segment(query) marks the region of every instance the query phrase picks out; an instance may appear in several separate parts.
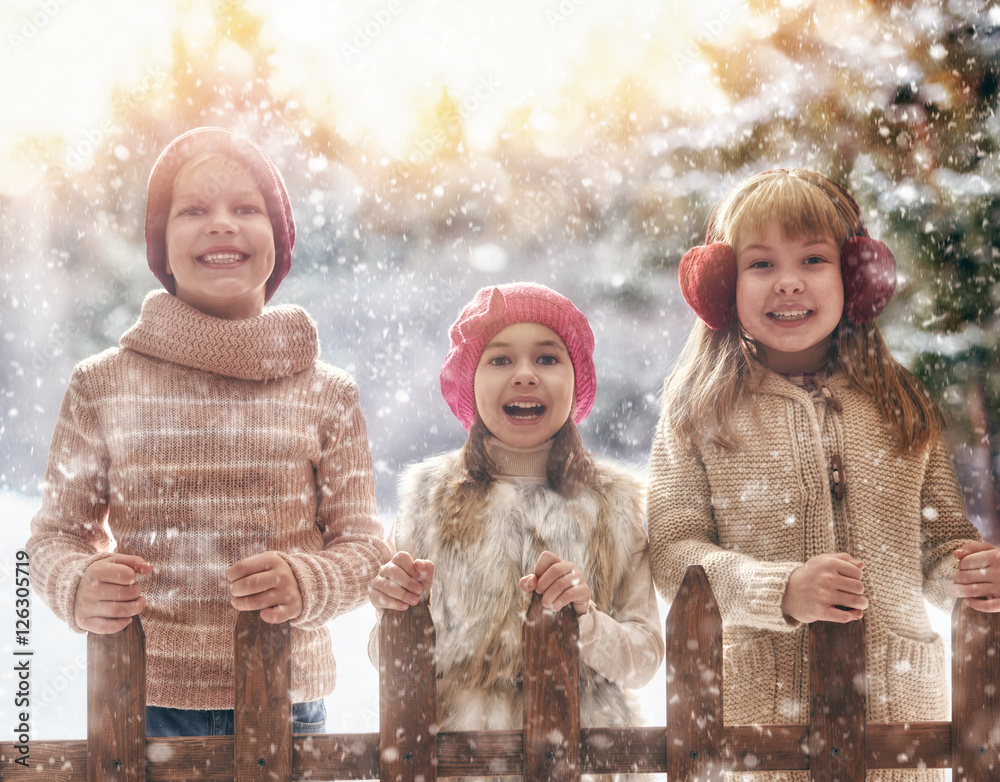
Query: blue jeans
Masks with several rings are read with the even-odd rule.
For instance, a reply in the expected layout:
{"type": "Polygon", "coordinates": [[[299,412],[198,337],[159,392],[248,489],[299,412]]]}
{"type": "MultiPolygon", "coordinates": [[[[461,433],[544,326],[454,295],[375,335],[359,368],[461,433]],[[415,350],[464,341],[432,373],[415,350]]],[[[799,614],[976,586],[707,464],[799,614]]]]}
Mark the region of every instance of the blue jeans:
{"type": "MultiPolygon", "coordinates": [[[[215,735],[234,735],[234,723],[233,710],[190,710],[151,706],[146,707],[146,737],[196,736],[215,735]]],[[[292,704],[293,733],[321,733],[325,732],[326,711],[323,699],[314,701],[292,704]]]]}

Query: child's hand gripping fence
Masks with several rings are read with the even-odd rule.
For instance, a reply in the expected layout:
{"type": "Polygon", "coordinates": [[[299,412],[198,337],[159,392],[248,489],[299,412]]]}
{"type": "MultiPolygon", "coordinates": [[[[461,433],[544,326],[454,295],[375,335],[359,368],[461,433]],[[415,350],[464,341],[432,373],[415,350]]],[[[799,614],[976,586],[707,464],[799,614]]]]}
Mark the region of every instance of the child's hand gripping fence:
{"type": "Polygon", "coordinates": [[[807,770],[814,781],[864,782],[867,769],[953,768],[953,782],[992,782],[1000,777],[1000,615],[978,613],[957,602],[953,617],[952,722],[865,724],[864,623],[814,623],[810,628],[810,722],[805,725],[723,725],[721,619],[703,569],[691,567],[667,618],[667,727],[580,729],[577,625],[571,606],[554,615],[533,598],[524,627],[524,729],[516,731],[438,732],[435,722],[434,630],[424,603],[402,613],[385,611],[380,629],[381,732],[364,734],[292,735],[288,686],[288,625],[266,625],[255,612],[240,614],[235,639],[236,671],[235,737],[145,739],[144,645],[138,620],[116,635],[88,638],[88,740],[32,742],[29,765],[21,765],[12,742],[0,742],[0,779],[69,782],[263,781],[380,779],[384,782],[433,782],[440,776],[524,776],[527,782],[573,782],[586,773],[667,773],[669,782],[715,782],[727,771],[807,770]]]}

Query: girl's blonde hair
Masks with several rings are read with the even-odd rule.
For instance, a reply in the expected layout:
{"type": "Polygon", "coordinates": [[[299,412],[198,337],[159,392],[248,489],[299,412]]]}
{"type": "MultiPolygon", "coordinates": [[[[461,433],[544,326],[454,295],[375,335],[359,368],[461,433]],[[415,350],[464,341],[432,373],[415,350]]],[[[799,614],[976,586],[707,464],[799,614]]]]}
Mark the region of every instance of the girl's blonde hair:
{"type": "MultiPolygon", "coordinates": [[[[731,327],[714,331],[699,319],[664,387],[662,407],[664,420],[690,441],[733,449],[742,443],[733,423],[735,412],[751,402],[767,370],[757,361],[757,346],[739,323],[738,313],[731,327]]],[[[776,221],[790,240],[818,236],[833,238],[841,248],[849,238],[866,233],[856,204],[844,190],[819,173],[805,169],[765,171],[743,181],[723,199],[711,220],[708,242],[724,242],[735,249],[745,238],[759,234],[772,221],[776,221]]],[[[853,325],[843,315],[831,342],[828,364],[844,371],[852,387],[871,398],[901,451],[921,450],[941,436],[945,425],[939,409],[924,385],[893,358],[875,322],[853,325]]]]}

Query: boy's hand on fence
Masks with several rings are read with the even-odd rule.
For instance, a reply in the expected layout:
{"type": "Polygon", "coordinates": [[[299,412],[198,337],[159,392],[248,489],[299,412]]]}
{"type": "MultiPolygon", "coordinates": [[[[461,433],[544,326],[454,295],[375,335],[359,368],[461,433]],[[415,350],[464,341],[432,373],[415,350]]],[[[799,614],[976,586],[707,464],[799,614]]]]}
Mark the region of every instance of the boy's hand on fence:
{"type": "Polygon", "coordinates": [[[557,612],[571,603],[578,616],[588,613],[591,596],[591,592],[583,573],[575,563],[560,558],[551,552],[545,551],[539,556],[533,573],[520,579],[519,586],[526,592],[536,592],[542,595],[543,606],[557,612]]]}
{"type": "Polygon", "coordinates": [[[985,612],[1000,612],[1000,550],[986,542],[970,542],[952,552],[959,561],[958,569],[954,572],[950,593],[957,598],[963,598],[966,605],[975,610],[985,612]]]}
{"type": "Polygon", "coordinates": [[[271,551],[246,558],[233,565],[227,572],[227,578],[230,582],[231,603],[237,611],[260,611],[260,616],[265,622],[276,624],[296,619],[301,613],[303,606],[300,588],[291,567],[277,552],[271,551]]]}
{"type": "Polygon", "coordinates": [[[781,606],[783,613],[800,622],[809,623],[817,620],[845,623],[861,619],[869,601],[863,595],[864,588],[861,579],[864,563],[845,553],[817,555],[793,571],[789,578],[781,606]]]}
{"type": "Polygon", "coordinates": [[[115,554],[94,562],[83,572],[77,589],[74,606],[74,620],[80,628],[98,634],[111,634],[119,631],[131,623],[132,617],[139,614],[147,605],[136,576],[153,572],[153,566],[141,557],[132,555],[115,554]]]}
{"type": "Polygon", "coordinates": [[[408,552],[402,551],[396,553],[392,560],[381,567],[378,574],[369,586],[368,592],[370,601],[375,608],[400,611],[404,611],[419,602],[422,596],[429,593],[433,578],[434,564],[428,560],[414,560],[408,552]]]}

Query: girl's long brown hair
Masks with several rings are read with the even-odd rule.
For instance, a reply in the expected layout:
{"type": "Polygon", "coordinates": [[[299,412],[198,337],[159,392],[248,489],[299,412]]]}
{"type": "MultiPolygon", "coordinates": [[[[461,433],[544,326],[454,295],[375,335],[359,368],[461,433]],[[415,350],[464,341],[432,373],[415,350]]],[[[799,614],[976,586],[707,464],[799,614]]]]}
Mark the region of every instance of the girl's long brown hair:
{"type": "MultiPolygon", "coordinates": [[[[715,331],[699,320],[694,327],[674,369],[664,386],[662,420],[692,442],[734,449],[742,443],[733,423],[735,412],[751,402],[767,370],[758,362],[755,344],[736,319],[731,328],[715,331]]],[[[863,234],[862,220],[844,192],[824,176],[806,169],[767,171],[745,180],[725,198],[713,216],[709,240],[724,242],[735,248],[741,239],[758,233],[772,220],[777,220],[787,237],[794,239],[817,235],[833,237],[841,247],[850,237],[863,234]]],[[[924,449],[940,437],[945,427],[941,412],[924,385],[892,356],[876,322],[854,325],[842,317],[831,343],[830,367],[843,370],[852,387],[871,398],[901,452],[924,449]]]]}
{"type": "MultiPolygon", "coordinates": [[[[547,461],[547,480],[554,490],[568,498],[574,498],[587,486],[593,483],[596,472],[596,466],[592,456],[585,448],[577,427],[570,416],[553,438],[553,443],[547,461]]],[[[462,461],[465,468],[465,474],[462,483],[470,487],[478,487],[484,490],[494,481],[494,474],[497,468],[490,458],[486,449],[486,443],[492,435],[477,411],[474,421],[462,450],[462,461]]]]}

